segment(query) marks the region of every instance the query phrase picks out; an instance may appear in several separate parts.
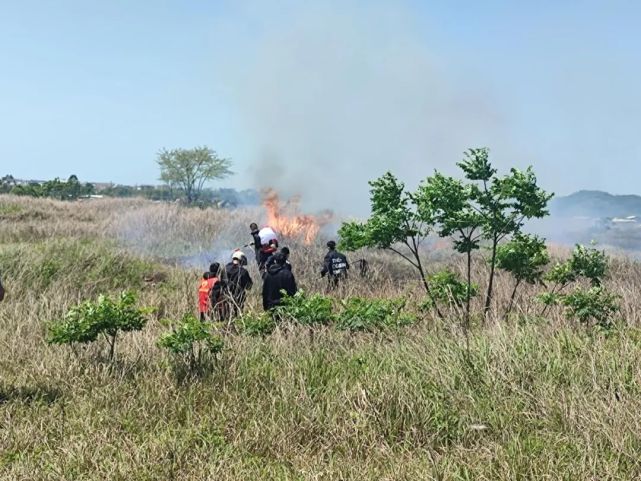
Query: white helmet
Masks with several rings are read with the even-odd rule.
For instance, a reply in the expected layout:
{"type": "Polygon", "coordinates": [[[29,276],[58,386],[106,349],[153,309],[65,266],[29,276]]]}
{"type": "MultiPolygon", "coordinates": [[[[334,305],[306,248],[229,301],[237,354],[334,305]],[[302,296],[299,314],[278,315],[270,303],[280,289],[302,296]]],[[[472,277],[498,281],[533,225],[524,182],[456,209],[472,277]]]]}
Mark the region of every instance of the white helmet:
{"type": "Polygon", "coordinates": [[[277,235],[275,231],[270,227],[263,227],[259,232],[258,234],[262,245],[269,245],[272,241],[277,240],[277,235]]]}
{"type": "Polygon", "coordinates": [[[246,257],[243,251],[239,249],[237,249],[233,252],[232,257],[232,261],[236,260],[237,261],[242,265],[246,262],[246,257]]]}

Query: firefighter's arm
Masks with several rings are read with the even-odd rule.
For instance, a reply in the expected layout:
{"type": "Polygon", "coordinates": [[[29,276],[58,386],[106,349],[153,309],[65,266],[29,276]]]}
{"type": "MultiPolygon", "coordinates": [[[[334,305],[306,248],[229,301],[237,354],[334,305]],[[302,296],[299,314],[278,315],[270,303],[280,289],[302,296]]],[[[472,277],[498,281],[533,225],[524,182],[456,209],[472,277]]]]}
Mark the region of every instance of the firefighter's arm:
{"type": "Polygon", "coordinates": [[[291,277],[290,288],[288,294],[291,296],[295,295],[297,291],[297,286],[294,275],[292,273],[291,277]]]}
{"type": "Polygon", "coordinates": [[[263,283],[262,290],[263,304],[266,309],[266,302],[265,302],[268,290],[268,281],[266,278],[265,281],[263,283]]]}
{"type": "Polygon", "coordinates": [[[325,256],[324,261],[323,267],[320,273],[322,278],[323,277],[330,271],[330,262],[331,262],[328,256],[325,256]]]}
{"type": "Polygon", "coordinates": [[[245,289],[250,290],[251,290],[253,286],[253,282],[251,278],[251,277],[247,271],[245,271],[243,277],[245,277],[246,282],[245,283],[245,289]]]}
{"type": "Polygon", "coordinates": [[[223,284],[220,280],[212,287],[210,295],[211,299],[212,305],[216,304],[220,299],[223,289],[223,284]]]}

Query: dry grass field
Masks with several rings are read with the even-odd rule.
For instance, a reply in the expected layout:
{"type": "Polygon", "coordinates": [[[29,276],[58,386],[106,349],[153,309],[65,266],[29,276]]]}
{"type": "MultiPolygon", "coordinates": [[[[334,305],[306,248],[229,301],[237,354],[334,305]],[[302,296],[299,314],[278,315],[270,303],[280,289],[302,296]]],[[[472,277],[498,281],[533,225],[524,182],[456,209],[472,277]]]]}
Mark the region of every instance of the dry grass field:
{"type": "MultiPolygon", "coordinates": [[[[390,254],[367,252],[353,255],[367,258],[373,268],[366,279],[355,275],[336,297],[406,298],[420,319],[415,325],[394,331],[352,334],[327,326],[317,328],[312,337],[306,327],[283,325],[267,338],[228,333],[224,350],[210,372],[194,378],[178,378],[168,356],[156,344],[164,318],[177,319],[196,309],[198,281],[210,260],[218,260],[249,240],[247,225],[261,213],[254,211],[200,210],[136,200],[100,200],[72,203],[0,196],[0,272],[8,294],[0,306],[0,480],[499,480],[610,480],[641,479],[641,327],[639,323],[641,266],[623,258],[613,259],[607,286],[621,296],[621,320],[608,333],[578,325],[553,309],[545,319],[535,316],[541,307],[532,300],[535,288],[524,288],[513,316],[506,320],[501,316],[511,291],[511,279],[499,275],[494,315],[484,321],[474,318],[467,355],[458,312],[453,309],[441,320],[416,308],[424,294],[411,271],[390,254]],[[156,308],[144,331],[122,335],[114,362],[107,362],[101,343],[77,351],[45,343],[45,326],[79,302],[128,289],[136,291],[140,304],[156,308]]],[[[299,285],[309,292],[324,292],[325,284],[317,275],[324,250],[321,241],[311,247],[292,242],[292,261],[299,285]]],[[[461,271],[463,263],[442,249],[427,253],[432,271],[446,265],[461,271]]],[[[248,311],[260,311],[259,288],[251,292],[248,311]]],[[[481,283],[486,266],[477,258],[474,276],[481,283]]]]}

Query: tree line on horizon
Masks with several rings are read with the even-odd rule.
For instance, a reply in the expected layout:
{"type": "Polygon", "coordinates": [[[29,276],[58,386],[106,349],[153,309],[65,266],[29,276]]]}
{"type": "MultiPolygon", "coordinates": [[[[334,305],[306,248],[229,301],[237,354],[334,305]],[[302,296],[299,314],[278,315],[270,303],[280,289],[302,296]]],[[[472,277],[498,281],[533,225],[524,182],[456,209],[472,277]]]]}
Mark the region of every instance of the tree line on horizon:
{"type": "Polygon", "coordinates": [[[230,159],[220,157],[213,149],[203,146],[190,149],[162,149],[157,155],[157,163],[160,169],[160,179],[164,185],[143,185],[137,186],[113,184],[99,189],[92,183],[81,183],[76,175],[71,175],[65,182],[59,178],[43,182],[34,181],[27,183],[20,183],[11,175],[6,175],[0,179],[0,193],[7,193],[24,196],[51,198],[62,200],[72,200],[97,194],[108,197],[139,197],[156,201],[174,201],[183,200],[186,204],[202,206],[213,205],[223,206],[254,205],[260,202],[260,193],[253,189],[238,190],[231,188],[223,188],[213,189],[205,186],[211,181],[224,179],[233,174],[230,159]]]}

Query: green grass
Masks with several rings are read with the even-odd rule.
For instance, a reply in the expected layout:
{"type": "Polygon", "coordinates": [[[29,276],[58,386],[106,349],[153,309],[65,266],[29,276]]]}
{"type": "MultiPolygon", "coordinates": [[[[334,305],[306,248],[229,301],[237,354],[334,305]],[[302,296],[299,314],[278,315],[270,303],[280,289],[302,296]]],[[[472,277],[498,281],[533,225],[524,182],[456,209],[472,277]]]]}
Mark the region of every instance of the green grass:
{"type": "Polygon", "coordinates": [[[430,336],[415,331],[403,339],[361,338],[353,346],[334,331],[326,330],[310,346],[303,328],[284,338],[236,340],[211,375],[178,384],[159,357],[138,361],[129,357],[112,367],[53,354],[57,361],[49,370],[2,389],[2,409],[12,435],[4,437],[0,473],[18,478],[29,473],[41,473],[29,479],[89,477],[93,479],[168,479],[172,472],[180,479],[197,479],[216,472],[219,479],[310,479],[311,472],[334,472],[328,479],[416,479],[539,479],[553,474],[555,479],[636,479],[640,474],[641,440],[629,417],[637,415],[640,406],[638,369],[639,343],[623,332],[607,338],[565,328],[549,335],[533,327],[515,327],[490,336],[480,332],[472,337],[469,358],[461,343],[437,332],[430,336]]]}
{"type": "Polygon", "coordinates": [[[129,254],[104,241],[67,239],[58,239],[29,243],[24,242],[4,246],[0,251],[0,264],[3,268],[3,275],[11,279],[18,288],[41,292],[48,289],[81,289],[88,295],[116,289],[139,289],[143,285],[145,276],[159,269],[157,265],[129,254]]]}
{"type": "MultiPolygon", "coordinates": [[[[473,322],[467,350],[458,319],[435,320],[417,311],[421,296],[408,296],[408,310],[417,315],[416,324],[398,329],[367,332],[341,331],[335,323],[314,327],[283,323],[270,335],[226,334],[224,347],[211,369],[192,376],[177,376],[170,356],[156,345],[165,328],[159,318],[177,319],[194,310],[200,272],[171,269],[137,257],[102,237],[36,236],[0,246],[0,271],[7,286],[7,299],[0,304],[0,479],[13,480],[365,480],[632,480],[641,478],[641,332],[634,317],[639,303],[633,295],[622,299],[627,321],[606,332],[554,318],[540,319],[515,313],[514,318],[473,322]],[[104,360],[105,344],[80,347],[74,352],[67,347],[46,344],[44,326],[79,301],[124,289],[135,289],[141,302],[159,309],[142,332],[122,335],[113,364],[104,360]],[[168,278],[164,282],[145,283],[148,272],[163,271],[168,278]]],[[[625,276],[620,286],[637,290],[639,267],[631,263],[617,267],[625,276]]],[[[255,316],[259,295],[252,291],[248,304],[255,316]]],[[[301,284],[315,285],[302,275],[301,284]]]]}
{"type": "Polygon", "coordinates": [[[19,214],[24,211],[23,207],[19,204],[6,202],[0,202],[0,218],[10,219],[14,218],[19,214]]]}

